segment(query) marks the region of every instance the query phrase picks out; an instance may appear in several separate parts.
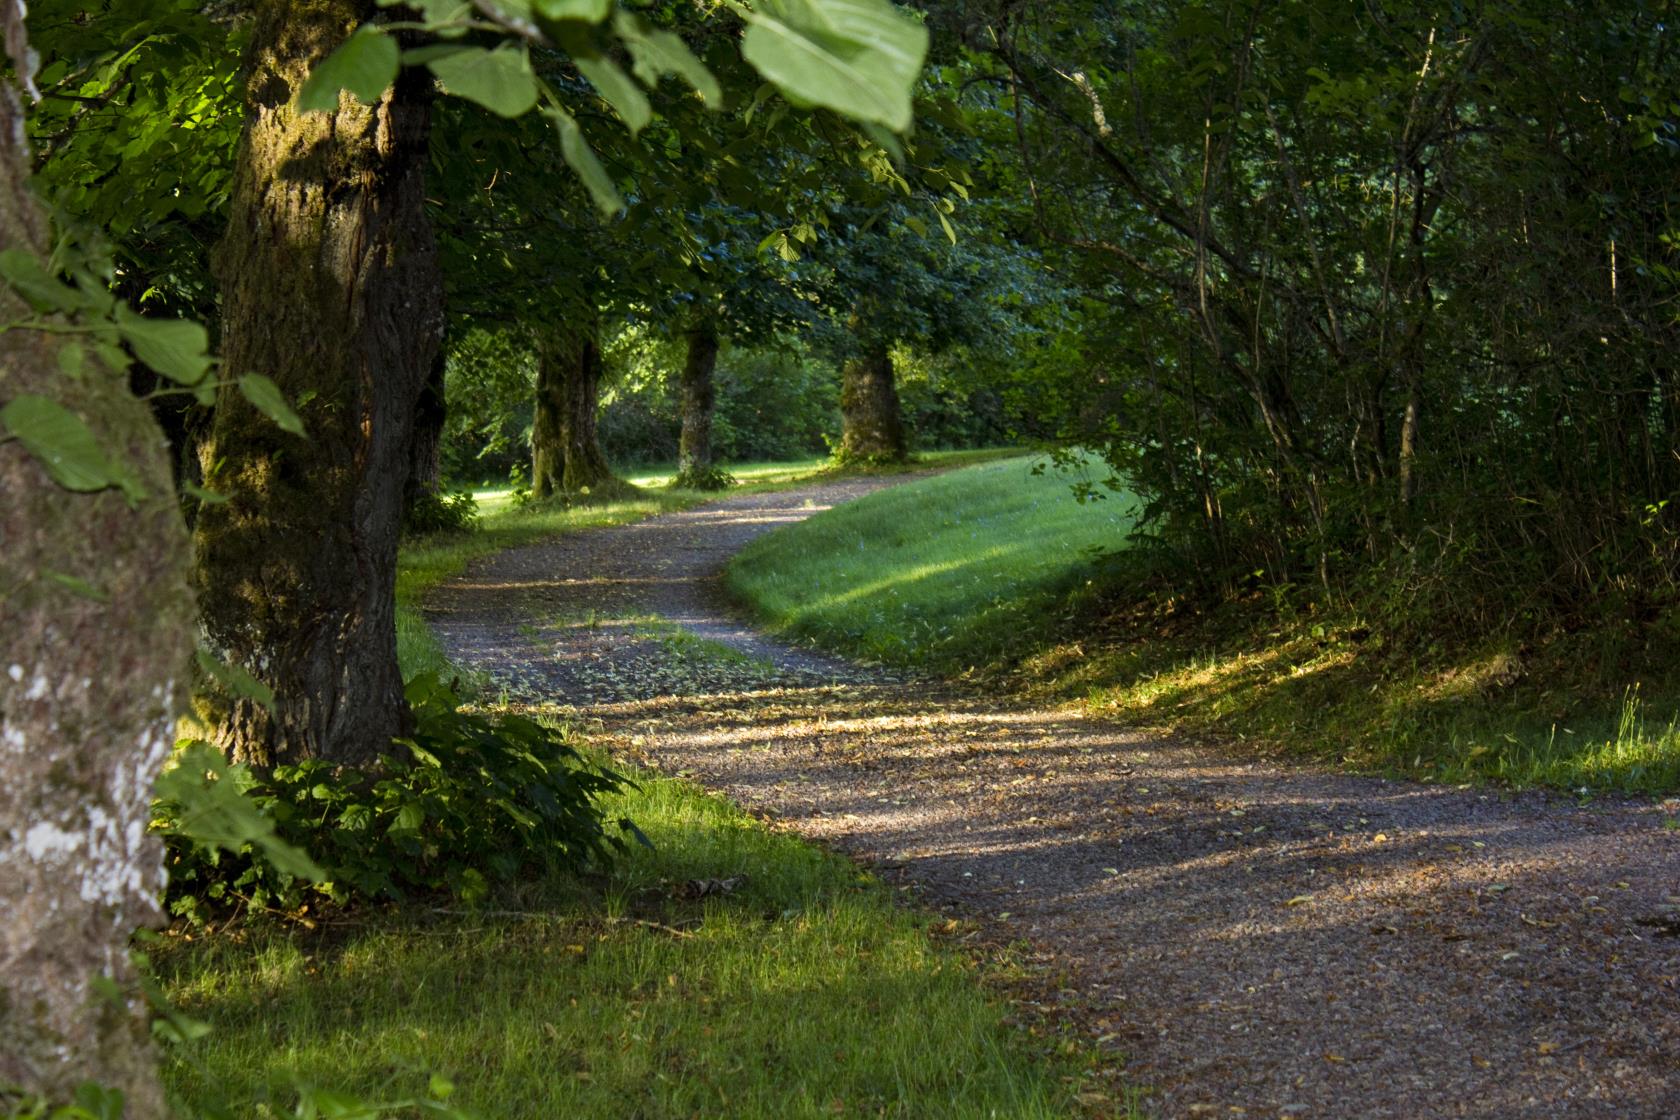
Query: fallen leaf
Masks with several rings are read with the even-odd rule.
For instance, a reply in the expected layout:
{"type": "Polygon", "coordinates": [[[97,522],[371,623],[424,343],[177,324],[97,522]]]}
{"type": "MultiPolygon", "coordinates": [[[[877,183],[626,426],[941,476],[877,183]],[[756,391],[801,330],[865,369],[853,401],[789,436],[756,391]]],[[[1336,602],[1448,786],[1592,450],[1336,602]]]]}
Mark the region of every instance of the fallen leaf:
{"type": "Polygon", "coordinates": [[[1294,907],[1306,904],[1313,901],[1314,896],[1310,894],[1301,894],[1293,897],[1285,901],[1283,905],[1286,907],[1294,907]]]}
{"type": "Polygon", "coordinates": [[[1558,1050],[1558,1044],[1555,1042],[1542,1042],[1538,1044],[1537,1052],[1542,1055],[1548,1055],[1554,1053],[1558,1050]]]}

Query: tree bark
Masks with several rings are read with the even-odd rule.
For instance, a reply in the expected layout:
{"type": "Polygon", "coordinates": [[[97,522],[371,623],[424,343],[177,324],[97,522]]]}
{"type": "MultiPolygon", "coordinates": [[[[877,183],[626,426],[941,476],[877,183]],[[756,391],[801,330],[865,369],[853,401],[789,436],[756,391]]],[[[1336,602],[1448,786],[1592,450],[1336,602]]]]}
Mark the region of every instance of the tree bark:
{"type": "Polygon", "coordinates": [[[700,489],[720,489],[727,484],[727,477],[716,470],[712,442],[712,433],[716,399],[714,375],[719,350],[719,341],[715,321],[707,314],[686,331],[687,353],[680,377],[682,403],[678,472],[674,485],[700,489]]]}
{"type": "Polygon", "coordinates": [[[875,342],[868,345],[863,353],[847,361],[842,368],[841,405],[843,424],[839,456],[843,459],[902,461],[907,458],[907,448],[891,356],[886,342],[875,342]]]}
{"type": "Polygon", "coordinates": [[[405,489],[404,509],[412,509],[417,501],[440,494],[442,482],[441,454],[443,433],[447,415],[445,378],[446,356],[444,348],[440,345],[435,353],[429,374],[416,405],[408,478],[405,489]]]}
{"type": "Polygon", "coordinates": [[[380,753],[408,722],[395,646],[394,587],[398,539],[416,405],[441,336],[441,282],[423,192],[430,120],[428,79],[409,71],[372,107],[344,93],[336,112],[300,114],[293,101],[309,70],[376,9],[371,0],[259,1],[251,40],[248,110],[233,186],[229,229],[214,261],[223,296],[223,358],[229,374],[264,373],[297,405],[309,432],[302,438],[281,432],[234,391],[224,390],[203,456],[206,484],[231,500],[203,510],[198,521],[196,573],[208,642],[272,688],[278,701],[271,711],[245,698],[201,711],[229,756],[264,767],[314,757],[342,763],[363,763],[380,753]]]}
{"type": "Polygon", "coordinates": [[[567,330],[541,334],[538,339],[538,375],[532,440],[533,460],[532,496],[540,499],[558,495],[598,494],[604,489],[613,489],[617,483],[598,441],[597,428],[602,361],[596,335],[597,323],[592,318],[567,330]]]}
{"type": "MultiPolygon", "coordinates": [[[[165,1116],[143,1001],[137,995],[127,949],[131,931],[161,918],[162,846],[146,833],[152,782],[170,750],[193,638],[187,538],[175,497],[163,433],[117,373],[90,364],[81,377],[67,377],[58,361],[66,336],[13,326],[0,343],[0,408],[24,393],[45,396],[82,418],[112,460],[126,464],[140,486],[132,501],[119,490],[75,494],[58,486],[16,439],[0,443],[0,915],[0,1082],[65,1103],[80,1082],[92,1080],[125,1093],[129,1120],[165,1116]],[[121,996],[114,1001],[94,990],[101,977],[114,981],[121,996]]],[[[21,107],[11,87],[0,82],[0,248],[45,257],[47,226],[29,190],[21,107]]],[[[6,285],[0,281],[0,323],[39,318],[6,285]]],[[[21,13],[6,0],[0,19],[21,54],[21,13]]]]}

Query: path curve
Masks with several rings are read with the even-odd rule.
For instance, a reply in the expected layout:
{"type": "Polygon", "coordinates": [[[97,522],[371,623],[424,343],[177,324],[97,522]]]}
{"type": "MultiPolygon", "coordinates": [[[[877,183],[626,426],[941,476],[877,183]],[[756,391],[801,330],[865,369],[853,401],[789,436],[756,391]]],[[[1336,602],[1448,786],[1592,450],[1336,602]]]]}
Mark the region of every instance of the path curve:
{"type": "Polygon", "coordinates": [[[1246,761],[1175,735],[1114,727],[1067,711],[1022,706],[784,646],[755,633],[731,613],[716,578],[727,558],[755,535],[900,479],[865,479],[734,498],[623,527],[581,532],[483,560],[432,598],[427,612],[451,657],[531,699],[574,706],[624,746],[876,866],[1009,938],[1024,939],[1082,1025],[1124,1056],[1129,1080],[1152,1089],[1146,1108],[1158,1116],[1671,1120],[1680,1114],[1680,840],[1657,806],[1435,787],[1246,761]],[[727,657],[683,632],[741,651],[727,657]]]}

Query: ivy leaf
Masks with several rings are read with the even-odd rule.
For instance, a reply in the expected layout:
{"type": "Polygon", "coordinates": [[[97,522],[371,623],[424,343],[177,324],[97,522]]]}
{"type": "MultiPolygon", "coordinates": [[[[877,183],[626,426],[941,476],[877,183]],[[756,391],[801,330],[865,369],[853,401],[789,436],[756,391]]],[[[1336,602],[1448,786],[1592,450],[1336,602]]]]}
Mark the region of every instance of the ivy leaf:
{"type": "Polygon", "coordinates": [[[562,154],[567,163],[580,178],[603,213],[610,216],[623,208],[624,202],[610,176],[589,145],[575,119],[563,110],[556,108],[544,109],[544,114],[552,120],[560,134],[562,154]]]}
{"type": "Polygon", "coordinates": [[[363,103],[373,104],[395,80],[398,72],[400,52],[397,42],[376,25],[363,24],[343,43],[315,67],[298,94],[298,107],[304,111],[333,111],[338,107],[340,89],[347,89],[363,103]]]}
{"type": "Polygon", "coordinates": [[[48,271],[34,255],[26,251],[14,248],[0,251],[0,277],[37,311],[48,312],[69,312],[83,307],[87,301],[78,291],[48,271]]]}
{"type": "Polygon", "coordinates": [[[194,386],[203,381],[211,366],[208,335],[202,324],[186,319],[154,319],[140,315],[125,305],[119,304],[116,311],[117,332],[146,366],[180,384],[194,386]]]}
{"type": "Polygon", "coordinates": [[[0,425],[12,433],[37,460],[58,485],[75,492],[96,492],[112,487],[120,487],[132,506],[145,497],[145,492],[131,472],[111,459],[94,434],[80,418],[56,402],[36,394],[20,394],[0,410],[0,425]]]}
{"type": "Polygon", "coordinates": [[[280,872],[314,882],[324,881],[328,875],[304,851],[282,840],[276,832],[274,823],[245,791],[250,776],[243,766],[228,763],[221,753],[207,743],[195,741],[176,754],[174,764],[157,777],[153,792],[158,800],[174,803],[181,810],[172,831],[202,846],[237,854],[248,844],[255,848],[280,872]]]}
{"type": "Polygon", "coordinates": [[[882,124],[898,132],[908,131],[912,118],[912,93],[928,49],[928,33],[920,23],[896,10],[888,0],[764,0],[749,13],[749,26],[742,44],[742,57],[793,101],[826,107],[858,120],[882,124]]]}
{"type": "Polygon", "coordinates": [[[428,60],[427,65],[449,93],[477,103],[504,117],[516,117],[531,109],[538,101],[538,87],[526,47],[520,44],[504,43],[493,49],[468,47],[428,60]]]}
{"type": "Polygon", "coordinates": [[[674,32],[655,28],[644,16],[620,9],[615,15],[614,28],[632,55],[634,71],[638,79],[651,88],[666,74],[675,74],[697,91],[708,108],[721,109],[723,97],[720,85],[707,67],[674,32]]]}
{"type": "Polygon", "coordinates": [[[270,378],[259,374],[249,374],[238,378],[239,388],[248,401],[283,430],[299,436],[307,435],[302,420],[287,403],[281,390],[270,378]]]}

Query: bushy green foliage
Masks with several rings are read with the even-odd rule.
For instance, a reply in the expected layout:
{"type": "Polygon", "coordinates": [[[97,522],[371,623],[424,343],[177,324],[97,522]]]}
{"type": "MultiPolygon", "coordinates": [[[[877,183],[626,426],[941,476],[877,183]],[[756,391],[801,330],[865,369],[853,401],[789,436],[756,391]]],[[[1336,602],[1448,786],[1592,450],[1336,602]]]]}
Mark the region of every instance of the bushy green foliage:
{"type": "Polygon", "coordinates": [[[164,835],[169,873],[168,906],[172,913],[193,921],[241,908],[295,913],[322,895],[336,903],[445,891],[470,904],[483,898],[492,883],[603,862],[624,846],[622,832],[641,835],[626,818],[609,831],[596,799],[624,786],[619,774],[585,763],[563,733],[519,715],[505,714],[495,719],[463,709],[460,696],[432,673],[412,679],[405,691],[417,725],[412,736],[396,740],[378,764],[363,770],[311,760],[261,773],[244,766],[230,767],[224,780],[233,781],[273,819],[279,838],[308,851],[328,876],[320,885],[278,866],[246,846],[235,856],[188,835],[185,807],[175,798],[161,799],[154,807],[153,828],[164,835]]]}
{"type": "Polygon", "coordinates": [[[463,491],[450,494],[438,493],[423,493],[414,500],[404,512],[404,532],[413,535],[440,532],[460,532],[472,528],[478,520],[477,502],[471,493],[463,491]]]}

